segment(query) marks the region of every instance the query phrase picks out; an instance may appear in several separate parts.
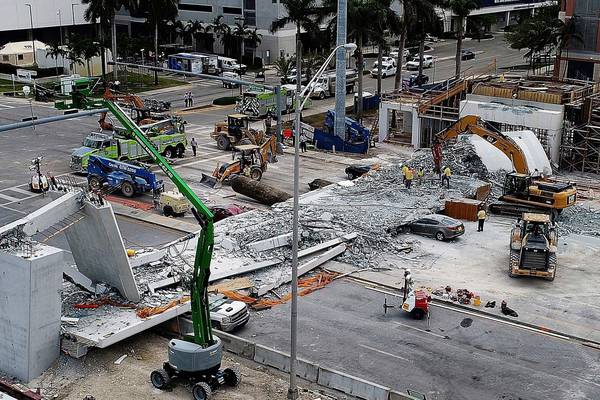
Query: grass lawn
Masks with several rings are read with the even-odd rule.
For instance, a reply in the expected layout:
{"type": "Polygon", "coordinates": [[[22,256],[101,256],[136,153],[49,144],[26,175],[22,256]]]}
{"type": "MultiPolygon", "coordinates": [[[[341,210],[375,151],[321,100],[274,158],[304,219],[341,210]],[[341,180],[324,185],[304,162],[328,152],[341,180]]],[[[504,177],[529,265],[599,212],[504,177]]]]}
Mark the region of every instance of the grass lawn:
{"type": "MultiPolygon", "coordinates": [[[[3,92],[12,92],[13,90],[13,85],[11,80],[8,80],[0,79],[0,93],[3,92]]],[[[23,84],[18,82],[15,82],[15,86],[17,91],[21,91],[23,84]]]]}
{"type": "MultiPolygon", "coordinates": [[[[121,84],[121,91],[125,91],[134,93],[165,88],[188,84],[184,81],[165,77],[159,75],[159,84],[154,86],[154,75],[141,74],[134,72],[127,71],[127,72],[120,70],[119,73],[119,80],[121,84]]],[[[107,81],[112,81],[113,79],[112,72],[106,75],[107,81]]]]}

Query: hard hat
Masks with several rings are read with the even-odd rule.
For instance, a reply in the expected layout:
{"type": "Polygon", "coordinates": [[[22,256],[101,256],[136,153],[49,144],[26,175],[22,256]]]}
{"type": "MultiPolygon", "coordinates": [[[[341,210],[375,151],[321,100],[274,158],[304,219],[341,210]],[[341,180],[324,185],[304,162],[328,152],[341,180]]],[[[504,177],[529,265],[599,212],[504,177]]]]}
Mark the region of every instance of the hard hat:
{"type": "Polygon", "coordinates": [[[410,269],[406,269],[404,273],[405,276],[412,274],[411,273],[410,269]]]}

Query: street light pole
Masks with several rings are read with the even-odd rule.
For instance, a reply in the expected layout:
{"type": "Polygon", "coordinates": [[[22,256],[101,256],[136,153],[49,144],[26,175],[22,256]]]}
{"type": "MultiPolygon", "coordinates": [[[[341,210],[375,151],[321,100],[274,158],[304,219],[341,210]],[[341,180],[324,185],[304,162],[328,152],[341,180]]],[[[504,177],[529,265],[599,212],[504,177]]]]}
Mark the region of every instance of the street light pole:
{"type": "MultiPolygon", "coordinates": [[[[62,18],[61,10],[59,9],[58,9],[57,13],[59,20],[59,27],[60,43],[61,49],[62,49],[64,45],[63,40],[62,18]]],[[[61,56],[62,60],[63,74],[64,72],[64,56],[61,56]]]]}
{"type": "Polygon", "coordinates": [[[33,22],[32,13],[32,8],[31,4],[27,3],[24,5],[28,6],[29,10],[30,19],[31,35],[32,39],[33,55],[33,59],[34,65],[38,66],[37,65],[37,62],[35,45],[34,32],[33,22]]]}
{"type": "MultiPolygon", "coordinates": [[[[299,224],[299,147],[301,127],[301,113],[303,108],[310,96],[316,86],[316,82],[324,72],[338,50],[344,49],[344,58],[346,52],[352,52],[356,50],[356,45],[353,43],[338,45],[331,53],[323,64],[308,83],[304,90],[297,90],[296,97],[295,124],[294,145],[295,143],[294,162],[294,182],[293,209],[292,277],[291,288],[292,294],[291,301],[290,364],[290,385],[288,391],[288,399],[295,400],[298,398],[298,389],[296,385],[297,336],[297,315],[298,285],[298,258],[299,224]]],[[[301,88],[301,72],[299,67],[297,70],[297,87],[301,88]]]]}
{"type": "Polygon", "coordinates": [[[75,25],[75,21],[74,6],[79,4],[77,3],[71,3],[72,15],[72,23],[74,27],[75,25]]]}
{"type": "MultiPolygon", "coordinates": [[[[241,37],[240,54],[239,67],[238,71],[239,75],[239,79],[242,80],[242,68],[241,68],[243,56],[244,40],[243,36],[241,37]]],[[[237,21],[241,21],[242,27],[242,35],[245,21],[245,17],[235,17],[234,19],[237,21]]],[[[240,96],[242,93],[242,87],[240,84],[240,96]]]]}

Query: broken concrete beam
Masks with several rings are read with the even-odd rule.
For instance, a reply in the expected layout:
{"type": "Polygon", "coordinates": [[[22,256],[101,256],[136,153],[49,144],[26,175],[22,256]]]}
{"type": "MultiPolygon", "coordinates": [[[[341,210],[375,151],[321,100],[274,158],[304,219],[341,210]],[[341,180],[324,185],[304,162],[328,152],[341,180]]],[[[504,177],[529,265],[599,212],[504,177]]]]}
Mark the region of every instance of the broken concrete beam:
{"type": "Polygon", "coordinates": [[[95,293],[95,288],[91,279],[79,272],[75,266],[69,265],[65,265],[63,268],[63,274],[67,276],[73,283],[81,288],[90,292],[91,293],[95,293]]]}
{"type": "Polygon", "coordinates": [[[341,237],[324,242],[312,247],[302,250],[298,252],[298,257],[301,258],[306,256],[328,248],[332,247],[341,243],[355,239],[359,235],[355,232],[348,234],[341,237]]]}
{"type": "Polygon", "coordinates": [[[154,262],[159,261],[166,255],[166,249],[160,249],[162,250],[157,250],[139,253],[136,253],[133,257],[129,257],[129,261],[131,268],[135,268],[140,266],[154,262]]]}
{"type": "Polygon", "coordinates": [[[257,252],[269,250],[289,245],[292,243],[292,233],[285,234],[266,239],[248,244],[247,247],[257,252]]]}
{"type": "Polygon", "coordinates": [[[243,176],[239,176],[231,181],[231,186],[234,191],[258,201],[259,202],[266,205],[271,206],[277,203],[283,202],[293,197],[288,193],[280,190],[276,188],[261,182],[258,182],[250,178],[243,176]]]}
{"type": "Polygon", "coordinates": [[[140,296],[116,219],[111,206],[107,201],[102,207],[85,200],[84,213],[87,217],[66,229],[66,236],[74,259],[79,271],[95,282],[106,282],[118,290],[122,296],[131,301],[136,302],[140,301],[140,296]]]}
{"type": "Polygon", "coordinates": [[[238,247],[237,243],[235,242],[230,238],[223,238],[220,242],[220,246],[224,249],[230,251],[232,251],[238,247]]]}
{"type": "MultiPolygon", "coordinates": [[[[298,267],[298,276],[302,276],[313,269],[341,254],[346,250],[346,244],[340,244],[335,247],[319,255],[304,263],[298,267]]],[[[286,283],[291,282],[292,278],[290,274],[278,282],[261,286],[261,287],[253,289],[254,294],[260,297],[272,290],[286,283]]]]}
{"type": "Polygon", "coordinates": [[[151,293],[154,294],[156,290],[172,285],[179,283],[181,280],[181,276],[177,275],[177,276],[166,278],[159,281],[153,282],[149,282],[148,284],[148,288],[151,293]]]}
{"type": "Polygon", "coordinates": [[[278,258],[274,258],[274,259],[263,261],[257,263],[246,265],[234,270],[230,270],[221,272],[217,271],[217,272],[211,274],[209,278],[209,282],[213,282],[218,280],[251,272],[279,264],[284,261],[278,258]]]}

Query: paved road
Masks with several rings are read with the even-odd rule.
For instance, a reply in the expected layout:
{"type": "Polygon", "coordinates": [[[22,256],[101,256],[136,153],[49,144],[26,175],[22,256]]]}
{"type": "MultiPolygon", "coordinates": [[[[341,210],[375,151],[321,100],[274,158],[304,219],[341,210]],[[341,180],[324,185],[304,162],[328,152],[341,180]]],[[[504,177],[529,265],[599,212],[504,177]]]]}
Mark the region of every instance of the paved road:
{"type": "MultiPolygon", "coordinates": [[[[431,332],[426,332],[427,322],[413,320],[395,310],[384,315],[382,307],[384,295],[367,289],[350,281],[338,281],[299,300],[299,356],[342,371],[400,390],[413,389],[427,394],[428,400],[539,400],[600,399],[600,351],[487,320],[437,308],[432,309],[431,332]]],[[[289,334],[289,305],[282,305],[254,316],[239,335],[288,352],[289,334]]]]}

